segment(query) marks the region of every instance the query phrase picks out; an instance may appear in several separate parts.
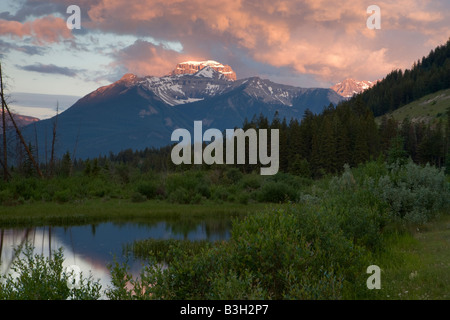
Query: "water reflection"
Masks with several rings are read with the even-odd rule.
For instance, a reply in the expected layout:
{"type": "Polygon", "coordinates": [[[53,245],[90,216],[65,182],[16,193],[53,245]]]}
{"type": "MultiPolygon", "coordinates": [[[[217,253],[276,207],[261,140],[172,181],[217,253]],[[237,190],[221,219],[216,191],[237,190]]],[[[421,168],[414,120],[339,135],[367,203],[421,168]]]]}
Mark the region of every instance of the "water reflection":
{"type": "MultiPolygon", "coordinates": [[[[103,289],[109,288],[111,278],[107,265],[115,260],[122,263],[127,259],[123,254],[124,246],[136,240],[142,240],[151,238],[156,239],[203,240],[213,241],[229,239],[231,224],[229,220],[217,220],[200,222],[191,220],[181,221],[158,221],[150,223],[118,223],[110,222],[90,225],[55,227],[48,226],[17,229],[2,229],[0,235],[0,265],[2,274],[9,272],[16,253],[15,249],[28,242],[34,247],[35,254],[41,254],[47,257],[51,255],[53,251],[63,247],[65,261],[63,266],[75,265],[79,266],[85,276],[92,274],[94,280],[100,280],[103,289]]],[[[144,262],[131,257],[128,261],[132,275],[138,275],[144,262]]]]}

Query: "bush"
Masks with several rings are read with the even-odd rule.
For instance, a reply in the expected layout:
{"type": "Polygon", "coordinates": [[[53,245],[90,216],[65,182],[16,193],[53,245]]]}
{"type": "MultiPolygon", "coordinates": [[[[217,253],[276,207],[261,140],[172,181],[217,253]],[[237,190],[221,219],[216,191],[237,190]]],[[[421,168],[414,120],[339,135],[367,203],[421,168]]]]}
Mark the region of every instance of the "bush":
{"type": "Polygon", "coordinates": [[[214,186],[212,189],[211,193],[211,197],[213,200],[221,202],[222,201],[228,201],[230,196],[230,193],[227,187],[220,185],[218,186],[214,186]]]}
{"type": "Polygon", "coordinates": [[[135,203],[144,202],[148,199],[145,196],[138,192],[133,192],[131,195],[130,200],[135,203]]]}
{"type": "Polygon", "coordinates": [[[252,174],[246,174],[241,180],[242,187],[248,190],[255,190],[260,188],[261,186],[261,182],[262,178],[258,175],[252,174]]]}
{"type": "Polygon", "coordinates": [[[436,217],[439,211],[449,205],[450,197],[450,193],[447,181],[443,171],[428,164],[424,167],[415,164],[410,160],[404,167],[397,164],[391,165],[389,174],[380,178],[377,184],[372,186],[374,193],[389,205],[391,216],[393,220],[401,219],[407,223],[422,224],[427,222],[436,217]]]}
{"type": "Polygon", "coordinates": [[[23,250],[20,248],[15,251],[17,256],[12,265],[11,270],[15,272],[17,276],[16,278],[11,274],[0,277],[0,295],[0,299],[15,300],[59,300],[74,299],[78,300],[99,299],[100,295],[101,285],[97,282],[92,281],[91,277],[85,279],[81,273],[79,288],[69,288],[68,283],[71,275],[64,271],[63,266],[64,259],[62,249],[53,251],[51,259],[38,254],[34,255],[32,246],[27,245],[23,251],[24,257],[19,257],[23,250]]]}
{"type": "Polygon", "coordinates": [[[13,203],[14,201],[14,195],[12,191],[8,189],[5,189],[0,191],[0,203],[3,205],[8,205],[13,203]]]}
{"type": "Polygon", "coordinates": [[[172,191],[169,195],[168,200],[173,203],[186,204],[187,204],[190,202],[190,198],[188,194],[187,190],[182,187],[172,191]]]}
{"type": "Polygon", "coordinates": [[[362,211],[370,209],[374,211],[381,225],[389,222],[400,222],[404,224],[423,224],[434,218],[444,208],[450,204],[450,193],[449,186],[443,171],[429,165],[423,167],[413,163],[411,160],[404,165],[397,163],[390,165],[377,162],[371,162],[352,170],[347,166],[343,174],[339,177],[331,178],[329,189],[334,200],[341,198],[345,200],[336,202],[335,205],[349,211],[353,207],[359,207],[362,211]],[[388,216],[384,216],[387,210],[388,216]]]}
{"type": "Polygon", "coordinates": [[[235,221],[231,239],[227,242],[222,242],[206,247],[199,251],[187,253],[182,247],[174,246],[165,253],[171,258],[168,268],[162,267],[156,259],[150,258],[151,264],[145,268],[141,275],[137,288],[146,288],[145,293],[140,290],[134,290],[135,296],[123,292],[123,279],[130,279],[123,268],[116,268],[111,271],[113,279],[118,279],[118,283],[109,293],[109,297],[126,297],[132,299],[174,299],[178,300],[195,299],[337,299],[342,298],[344,286],[354,283],[365,283],[366,278],[360,279],[361,270],[366,266],[366,251],[346,239],[333,218],[320,215],[308,208],[292,208],[285,210],[268,210],[259,214],[250,215],[246,219],[235,221]]]}
{"type": "Polygon", "coordinates": [[[26,201],[27,200],[33,197],[36,198],[35,193],[36,191],[37,193],[38,185],[37,179],[33,178],[20,178],[16,180],[12,180],[14,193],[19,197],[23,197],[26,201]]]}
{"type": "Polygon", "coordinates": [[[237,199],[239,203],[246,205],[248,204],[250,197],[251,196],[247,193],[241,193],[238,197],[238,199],[237,199]]]}
{"type": "Polygon", "coordinates": [[[148,199],[152,199],[156,197],[158,193],[159,188],[158,184],[154,181],[143,181],[138,184],[136,190],[137,188],[137,191],[148,199]]]}
{"type": "Polygon", "coordinates": [[[58,202],[63,203],[67,202],[71,199],[71,195],[69,190],[59,190],[54,193],[53,200],[58,202]]]}
{"type": "Polygon", "coordinates": [[[228,180],[230,183],[235,184],[239,182],[242,178],[243,176],[242,172],[239,169],[235,168],[230,168],[226,173],[225,175],[228,180]]]}
{"type": "Polygon", "coordinates": [[[283,182],[274,182],[270,181],[263,186],[259,195],[259,199],[261,202],[265,202],[282,203],[288,201],[297,201],[298,195],[295,189],[287,184],[283,182]]]}

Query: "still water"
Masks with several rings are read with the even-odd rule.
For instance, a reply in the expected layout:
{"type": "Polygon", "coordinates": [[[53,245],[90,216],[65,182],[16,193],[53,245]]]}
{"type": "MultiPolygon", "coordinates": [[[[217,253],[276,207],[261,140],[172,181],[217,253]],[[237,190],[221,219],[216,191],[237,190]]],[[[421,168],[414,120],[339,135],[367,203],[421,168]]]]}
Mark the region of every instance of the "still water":
{"type": "Polygon", "coordinates": [[[93,281],[99,280],[104,290],[111,286],[111,277],[107,264],[115,262],[127,262],[134,277],[138,276],[144,261],[130,257],[126,260],[124,253],[125,246],[137,240],[152,239],[174,239],[195,241],[200,240],[216,241],[221,240],[228,240],[230,236],[231,221],[219,221],[175,222],[159,221],[148,223],[119,223],[109,222],[89,225],[57,227],[53,226],[23,228],[19,229],[0,229],[0,247],[1,273],[11,272],[10,268],[15,258],[15,248],[27,242],[34,247],[35,254],[41,254],[47,257],[53,251],[63,247],[65,260],[64,266],[76,265],[81,269],[84,278],[92,274],[93,281]]]}

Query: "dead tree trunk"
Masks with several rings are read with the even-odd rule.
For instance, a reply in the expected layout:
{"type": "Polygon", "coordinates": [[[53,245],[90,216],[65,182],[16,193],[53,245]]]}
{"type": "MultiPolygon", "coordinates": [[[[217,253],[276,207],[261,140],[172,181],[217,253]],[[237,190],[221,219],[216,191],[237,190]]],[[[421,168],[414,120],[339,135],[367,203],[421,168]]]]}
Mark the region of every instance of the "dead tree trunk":
{"type": "Polygon", "coordinates": [[[1,64],[0,65],[0,91],[2,106],[2,122],[3,128],[2,126],[3,144],[3,159],[4,179],[6,181],[8,181],[8,177],[9,173],[8,174],[7,157],[7,148],[6,127],[6,119],[5,106],[3,100],[3,79],[2,75],[1,64]]]}
{"type": "MultiPolygon", "coordinates": [[[[30,150],[27,145],[17,125],[11,112],[10,111],[8,106],[4,98],[3,91],[0,92],[2,104],[2,108],[4,107],[8,113],[15,129],[18,136],[19,136],[20,140],[24,147],[30,159],[35,167],[38,174],[41,178],[43,177],[42,173],[30,150]]],[[[0,73],[0,75],[0,80],[2,77],[0,73]]]]}
{"type": "Polygon", "coordinates": [[[57,102],[56,110],[56,114],[55,119],[53,124],[52,141],[51,153],[50,164],[50,177],[52,177],[54,172],[54,161],[55,161],[54,157],[55,151],[56,133],[57,122],[58,118],[59,108],[59,102],[57,102]]]}

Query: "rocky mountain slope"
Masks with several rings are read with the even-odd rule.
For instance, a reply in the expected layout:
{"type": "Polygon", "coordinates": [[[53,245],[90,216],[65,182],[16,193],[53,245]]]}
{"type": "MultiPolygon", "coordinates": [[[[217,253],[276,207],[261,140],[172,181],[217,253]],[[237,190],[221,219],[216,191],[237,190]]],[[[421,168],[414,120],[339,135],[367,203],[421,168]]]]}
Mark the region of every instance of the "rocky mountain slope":
{"type": "MultiPolygon", "coordinates": [[[[331,103],[336,104],[344,99],[331,89],[317,88],[302,88],[279,84],[256,77],[231,81],[223,72],[217,70],[212,66],[206,66],[194,73],[177,74],[161,77],[138,77],[132,74],[126,74],[119,80],[110,85],[102,87],[80,99],[70,108],[58,115],[57,122],[57,154],[61,155],[68,151],[77,157],[84,158],[118,152],[125,149],[143,149],[147,147],[159,147],[171,144],[171,134],[177,127],[192,130],[194,121],[202,119],[204,130],[211,127],[223,130],[229,128],[241,127],[245,119],[251,120],[253,116],[262,114],[271,120],[277,111],[281,119],[302,118],[306,108],[317,114],[331,103]]],[[[36,122],[36,129],[41,151],[43,145],[51,140],[52,126],[56,118],[36,122]]],[[[35,133],[34,126],[29,126],[23,131],[30,141],[35,141],[35,133]]]]}

